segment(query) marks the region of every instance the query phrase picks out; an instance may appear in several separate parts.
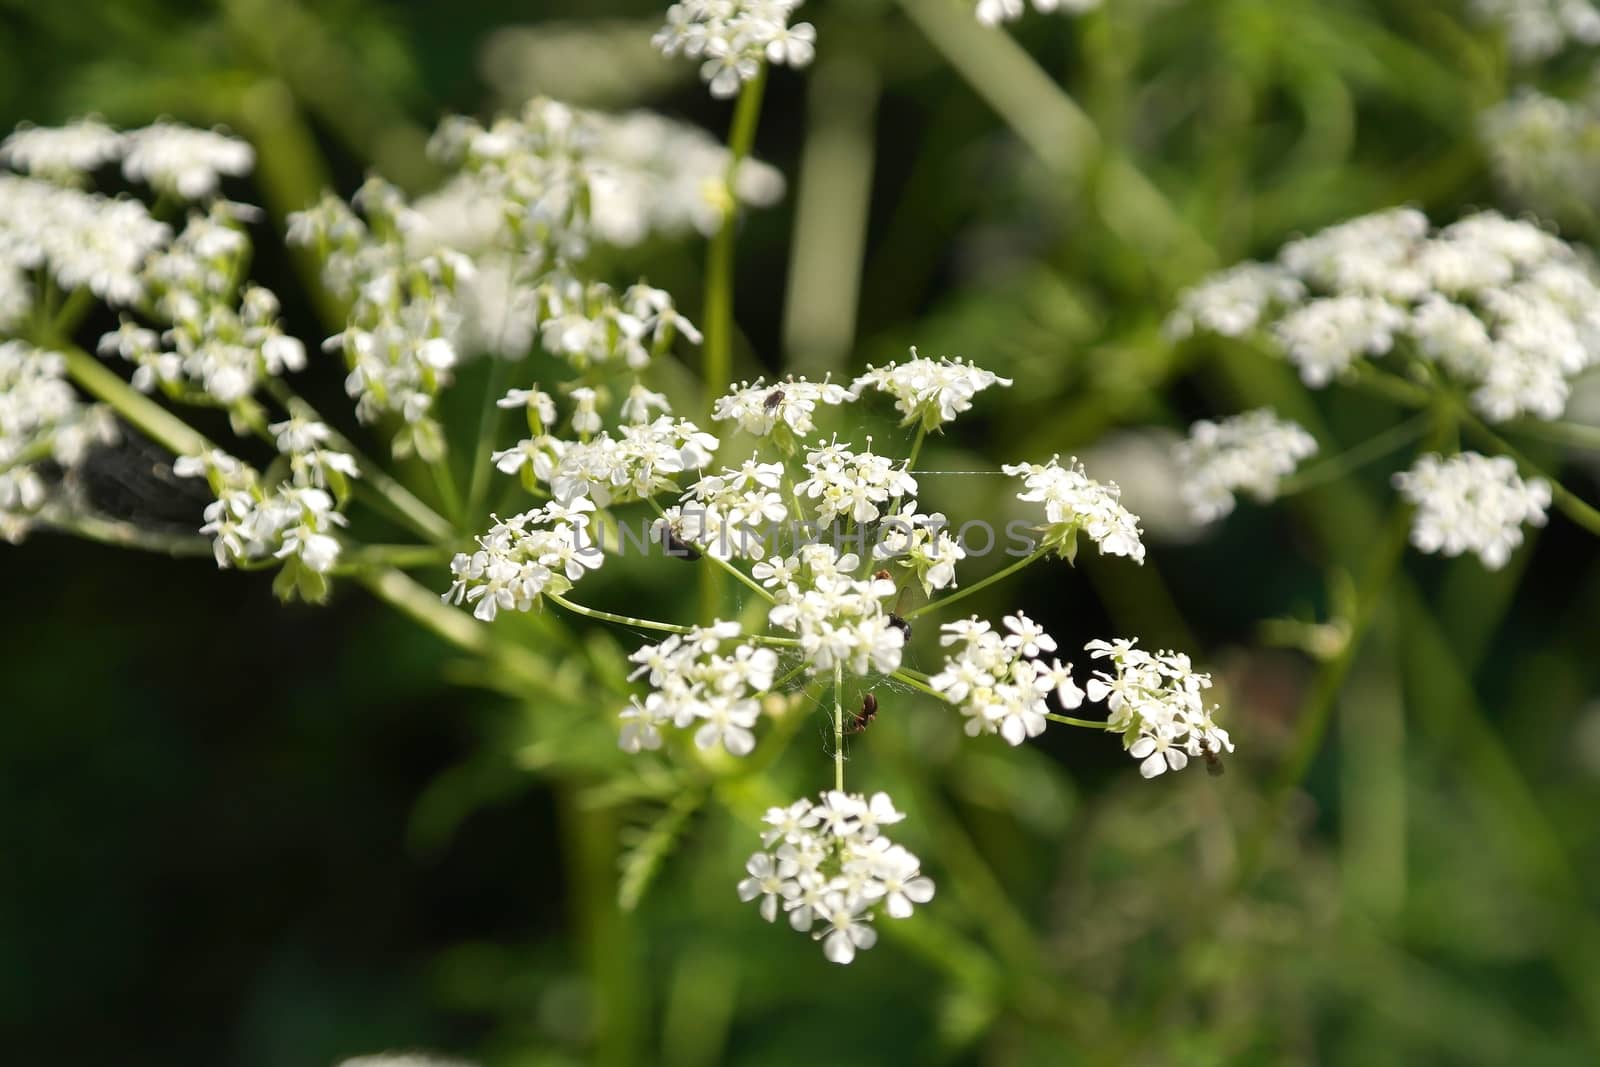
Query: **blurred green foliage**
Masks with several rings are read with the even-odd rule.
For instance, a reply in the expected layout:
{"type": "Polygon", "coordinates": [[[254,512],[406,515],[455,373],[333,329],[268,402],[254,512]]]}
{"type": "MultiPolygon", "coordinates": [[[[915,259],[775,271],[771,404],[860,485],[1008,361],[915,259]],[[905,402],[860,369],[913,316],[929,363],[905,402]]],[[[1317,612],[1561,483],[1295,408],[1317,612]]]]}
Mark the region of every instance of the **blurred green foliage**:
{"type": "MultiPolygon", "coordinates": [[[[565,1064],[1594,1063],[1600,1056],[1600,832],[1600,559],[1585,536],[1558,521],[1505,571],[1409,557],[1336,701],[1334,728],[1281,811],[1277,791],[1319,663],[1262,643],[1262,619],[1329,620],[1377,548],[1391,502],[1380,471],[1325,486],[1275,510],[1247,509],[1201,540],[1159,543],[1142,571],[1087,560],[985,593],[987,605],[1023,606],[1070,646],[1107,631],[1185,647],[1218,667],[1241,756],[1223,780],[1192,774],[1143,783],[1113,743],[1056,732],[1024,749],[961,742],[954,718],[900,692],[851,753],[853,778],[891,791],[910,814],[906,835],[941,886],[935,903],[848,970],[736,904],[733,887],[762,804],[812,791],[825,766],[819,718],[791,709],[795,744],[777,767],[715,783],[615,752],[613,719],[629,635],[507,622],[564,671],[547,699],[526,703],[350,586],[325,610],[278,608],[264,579],[41,538],[0,556],[8,614],[0,752],[0,1050],[14,1063],[299,1067],[386,1048],[426,1047],[499,1067],[565,1064]]],[[[1019,381],[1012,394],[925,451],[926,467],[956,470],[1088,449],[1121,428],[1181,427],[1194,416],[1272,403],[1335,451],[1396,419],[1368,398],[1304,392],[1287,369],[1257,352],[1160,338],[1171,296],[1207,268],[1269,252],[1294,232],[1407,201],[1443,220],[1494,199],[1474,121],[1513,81],[1500,45],[1457,4],[1430,0],[1115,0],[1081,21],[1032,17],[999,35],[937,0],[815,0],[817,69],[775,73],[757,149],[794,179],[818,140],[851,145],[812,172],[835,194],[750,216],[739,237],[739,370],[861,365],[905,350],[962,354],[1019,381]],[[794,244],[841,271],[860,261],[859,310],[795,305],[794,244]],[[861,226],[829,226],[854,190],[866,196],[861,226]]],[[[440,114],[510,105],[530,87],[557,95],[585,70],[540,47],[544,24],[646,35],[663,5],[639,2],[7,0],[0,117],[48,123],[91,111],[128,125],[163,115],[232,126],[259,146],[258,200],[279,220],[327,183],[347,194],[370,167],[415,192],[435,179],[420,145],[440,114]]],[[[635,56],[638,88],[612,70],[571,94],[725,125],[687,66],[663,69],[620,42],[584,54],[635,56]]],[[[619,564],[593,577],[594,598],[679,618],[693,581],[619,564]]],[[[695,307],[700,249],[679,243],[627,261],[695,307]]],[[[931,487],[928,503],[962,514],[1006,515],[1002,486],[955,480],[931,487]]],[[[291,262],[265,254],[257,265],[308,338],[322,329],[291,262]]],[[[305,390],[335,398],[339,376],[322,367],[305,390]]]]}

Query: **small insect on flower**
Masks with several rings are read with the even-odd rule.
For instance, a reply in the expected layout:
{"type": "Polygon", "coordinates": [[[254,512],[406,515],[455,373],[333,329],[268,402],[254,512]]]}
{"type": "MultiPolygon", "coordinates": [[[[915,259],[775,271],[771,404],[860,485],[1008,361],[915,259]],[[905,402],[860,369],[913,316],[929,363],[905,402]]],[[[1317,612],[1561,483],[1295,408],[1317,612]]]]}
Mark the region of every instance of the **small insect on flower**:
{"type": "Polygon", "coordinates": [[[890,626],[902,632],[906,641],[909,641],[912,635],[912,628],[910,623],[904,618],[896,614],[890,614],[888,621],[890,626]]]}
{"type": "Polygon", "coordinates": [[[1221,777],[1225,772],[1225,768],[1218,755],[1207,740],[1203,739],[1200,742],[1200,753],[1205,761],[1208,775],[1212,777],[1221,777]]]}
{"type": "Polygon", "coordinates": [[[784,391],[780,389],[776,389],[767,395],[763,403],[764,410],[773,411],[784,401],[785,397],[784,391]]]}
{"type": "Polygon", "coordinates": [[[855,734],[864,732],[874,720],[878,711],[878,701],[873,693],[869,692],[863,695],[862,705],[859,711],[855,713],[849,727],[849,733],[855,734]]]}
{"type": "Polygon", "coordinates": [[[702,554],[696,547],[680,538],[675,531],[669,527],[665,527],[662,532],[662,543],[665,554],[672,557],[685,559],[693,562],[702,558],[702,554]]]}

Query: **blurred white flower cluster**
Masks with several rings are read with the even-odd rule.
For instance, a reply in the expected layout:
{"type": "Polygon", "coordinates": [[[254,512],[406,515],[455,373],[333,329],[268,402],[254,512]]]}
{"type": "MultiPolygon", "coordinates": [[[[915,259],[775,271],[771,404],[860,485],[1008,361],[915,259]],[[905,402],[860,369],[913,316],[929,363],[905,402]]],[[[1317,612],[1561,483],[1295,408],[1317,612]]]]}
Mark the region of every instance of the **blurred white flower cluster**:
{"type": "Polygon", "coordinates": [[[140,272],[147,256],[171,238],[171,228],[151,217],[145,206],[137,200],[104,196],[34,178],[0,174],[0,328],[16,329],[38,299],[30,274],[38,270],[64,292],[84,288],[113,305],[132,305],[145,292],[140,272]]]}
{"type": "Polygon", "coordinates": [[[803,68],[814,59],[816,33],[810,22],[790,23],[791,18],[804,0],[682,0],[668,8],[665,25],[654,35],[653,42],[666,56],[682,55],[701,62],[700,74],[714,96],[724,98],[735,96],[743,84],[756,78],[765,63],[803,68]]]}
{"type": "Polygon", "coordinates": [[[1176,445],[1176,457],[1182,473],[1178,491],[1195,522],[1211,522],[1230,514],[1235,506],[1235,492],[1244,491],[1263,503],[1276,497],[1280,480],[1292,474],[1299,462],[1317,453],[1317,442],[1302,428],[1291,421],[1280,419],[1269,409],[1259,409],[1216,421],[1200,420],[1192,425],[1187,438],[1176,445]]]}
{"type": "Polygon", "coordinates": [[[16,543],[25,536],[33,520],[51,501],[59,475],[77,466],[95,444],[113,444],[117,438],[117,424],[107,408],[84,404],[66,378],[64,357],[58,353],[40,350],[20,340],[0,341],[0,538],[16,543]],[[45,465],[54,465],[58,472],[48,472],[45,465]]]}
{"type": "Polygon", "coordinates": [[[1152,654],[1136,647],[1133,639],[1093,640],[1086,647],[1094,658],[1107,660],[1111,671],[1096,671],[1085,687],[1090,701],[1104,702],[1109,712],[1107,730],[1122,733],[1129,754],[1140,761],[1140,774],[1150,779],[1169,770],[1183,770],[1191,758],[1204,758],[1209,768],[1219,770],[1218,757],[1235,749],[1229,734],[1214,723],[1215,706],[1206,707],[1203,694],[1213,685],[1210,674],[1195,672],[1187,655],[1163,650],[1152,654]]]}
{"type": "Polygon", "coordinates": [[[1584,98],[1568,101],[1525,87],[1479,116],[1479,140],[1488,157],[1496,182],[1511,199],[1546,218],[1560,221],[1589,219],[1600,206],[1600,119],[1594,86],[1584,98]]]}
{"type": "Polygon", "coordinates": [[[329,193],[317,206],[289,216],[289,243],[314,250],[322,263],[324,283],[349,309],[346,328],[325,340],[324,349],[342,353],[348,370],[345,387],[362,422],[375,423],[387,416],[399,416],[391,446],[397,458],[415,454],[433,462],[446,453],[442,428],[432,413],[437,394],[451,383],[458,356],[452,337],[460,318],[453,296],[458,284],[476,270],[470,258],[447,248],[413,255],[405,239],[416,215],[400,191],[380,178],[369,178],[348,204],[329,193]]]}
{"type": "Polygon", "coordinates": [[[1409,471],[1397,472],[1392,479],[1403,497],[1416,507],[1411,534],[1412,543],[1423,552],[1456,556],[1473,551],[1488,569],[1495,570],[1505,566],[1513,550],[1523,543],[1522,525],[1544,526],[1552,497],[1552,486],[1541,478],[1521,479],[1514,460],[1503,456],[1486,456],[1473,452],[1463,452],[1446,458],[1433,453],[1421,455],[1409,471]]]}
{"type": "Polygon", "coordinates": [[[1536,62],[1551,57],[1570,45],[1591,46],[1600,43],[1600,10],[1592,0],[1472,0],[1472,5],[1481,17],[1502,27],[1512,56],[1522,62],[1536,62]]]}
{"type": "Polygon", "coordinates": [[[966,716],[965,731],[971,737],[997,733],[1014,747],[1044,732],[1049,712],[1046,698],[1053,693],[1063,710],[1074,710],[1083,703],[1084,693],[1071,676],[1071,665],[1053,659],[1046,663],[1042,655],[1056,650],[1056,641],[1021,612],[1002,619],[1007,632],[1003,636],[977,617],[942,625],[941,646],[950,650],[942,670],[929,683],[966,716]]]}
{"type": "Polygon", "coordinates": [[[224,176],[246,176],[254,166],[254,151],[248,143],[217,131],[192,128],[175,122],[161,122],[121,133],[90,117],[59,127],[21,126],[0,145],[0,160],[35,177],[71,186],[84,184],[98,167],[120,159],[126,179],[149,185],[161,194],[182,201],[205,200],[216,194],[224,176]]]}
{"type": "Polygon", "coordinates": [[[1089,477],[1075,457],[1063,468],[1056,456],[1046,464],[1005,465],[1002,469],[1006,474],[1023,478],[1025,489],[1016,496],[1020,501],[1044,504],[1043,546],[1055,549],[1058,555],[1069,560],[1075,558],[1078,532],[1086,533],[1104,555],[1121,555],[1143,564],[1145,552],[1137,517],[1120,503],[1120,490],[1115,484],[1101,483],[1089,477]]]}
{"type": "Polygon", "coordinates": [[[1472,389],[1472,404],[1490,420],[1501,421],[1524,415],[1553,420],[1563,413],[1573,378],[1600,359],[1600,290],[1590,265],[1569,245],[1531,223],[1484,211],[1432,233],[1424,216],[1413,209],[1395,209],[1347,222],[1285,245],[1274,265],[1253,264],[1227,271],[1185,293],[1167,328],[1178,339],[1202,329],[1238,337],[1265,326],[1310,387],[1323,387],[1362,359],[1385,356],[1403,345],[1405,352],[1436,366],[1472,389]]]}
{"type": "Polygon", "coordinates": [[[788,806],[770,808],[764,817],[763,850],[752,854],[746,865],[747,876],[736,885],[741,901],[758,901],[762,917],[774,923],[781,909],[793,929],[821,942],[826,959],[837,964],[850,964],[858,951],[872,948],[878,936],[873,921],[882,916],[900,920],[912,916],[915,906],[930,901],[936,889],[932,880],[921,873],[920,859],[884,835],[883,828],[905,819],[885,792],[870,797],[835,790],[824,793],[818,803],[803,798],[788,806]]]}
{"type": "MultiPolygon", "coordinates": [[[[1021,18],[1025,10],[1025,0],[977,0],[976,13],[979,22],[986,26],[994,26],[1004,22],[1014,21],[1021,18]]],[[[1033,8],[1042,13],[1061,12],[1071,14],[1080,14],[1100,7],[1103,0],[1032,0],[1033,8]]]]}

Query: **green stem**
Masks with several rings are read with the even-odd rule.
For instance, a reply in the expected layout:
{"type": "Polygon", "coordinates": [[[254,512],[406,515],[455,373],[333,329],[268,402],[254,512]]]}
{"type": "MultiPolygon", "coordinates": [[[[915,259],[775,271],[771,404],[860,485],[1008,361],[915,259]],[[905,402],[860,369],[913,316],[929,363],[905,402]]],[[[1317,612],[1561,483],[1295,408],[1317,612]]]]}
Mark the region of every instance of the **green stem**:
{"type": "Polygon", "coordinates": [[[844,717],[842,691],[843,675],[841,662],[836,662],[834,674],[834,735],[835,789],[841,792],[845,789],[844,717]]]}
{"type": "Polygon", "coordinates": [[[938,610],[975,593],[1005,578],[1044,557],[1052,550],[1047,546],[1041,546],[1034,553],[987,577],[948,596],[932,601],[901,616],[908,621],[931,611],[938,610]]]}
{"type": "Polygon", "coordinates": [[[911,446],[906,463],[906,468],[909,473],[913,470],[926,437],[927,429],[926,423],[921,423],[918,427],[911,446]]]}
{"type": "Polygon", "coordinates": [[[1108,729],[1108,723],[1104,721],[1089,720],[1045,712],[1044,716],[1047,720],[1062,724],[1104,731],[1108,729]]]}
{"type": "Polygon", "coordinates": [[[464,517],[466,521],[477,521],[489,488],[492,452],[500,410],[496,404],[505,391],[512,361],[489,355],[492,365],[486,381],[485,391],[480,412],[478,431],[464,517]]]}
{"type": "Polygon", "coordinates": [[[1561,445],[1588,450],[1600,451],[1600,427],[1568,422],[1546,422],[1527,418],[1512,425],[1519,434],[1561,445]]]}
{"type": "Polygon", "coordinates": [[[599,620],[640,628],[679,634],[687,634],[693,632],[693,627],[647,620],[587,607],[568,600],[557,594],[546,592],[546,598],[566,609],[575,613],[599,620]]]}
{"type": "Polygon", "coordinates": [[[48,528],[103,544],[175,557],[209,557],[212,553],[212,544],[207,538],[192,534],[177,534],[148,530],[131,523],[108,519],[99,516],[70,514],[54,515],[47,513],[40,516],[41,523],[48,528]]]}
{"type": "Polygon", "coordinates": [[[1335,456],[1297,472],[1280,483],[1277,495],[1281,498],[1337,479],[1369,463],[1385,456],[1401,446],[1421,436],[1433,415],[1423,411],[1414,417],[1368,439],[1335,456]]]}
{"type": "Polygon", "coordinates": [[[211,442],[181,419],[141,393],[87,352],[73,345],[62,345],[59,350],[64,357],[69,375],[86,391],[112,408],[126,421],[152,440],[165,447],[175,455],[195,455],[212,448],[211,442]]]}
{"type": "Polygon", "coordinates": [[[725,181],[726,211],[720,227],[709,246],[706,273],[706,293],[703,319],[704,345],[705,408],[709,411],[714,400],[725,392],[731,379],[734,275],[734,243],[738,210],[735,188],[737,171],[753,146],[767,74],[764,63],[758,75],[744,86],[737,101],[728,139],[729,158],[725,181]]]}
{"type": "Polygon", "coordinates": [[[265,390],[291,415],[300,415],[328,426],[332,432],[331,443],[339,450],[351,455],[360,469],[360,478],[355,484],[358,489],[364,482],[381,494],[396,515],[427,539],[441,543],[453,542],[457,536],[455,527],[412,493],[336,429],[286,383],[280,379],[270,378],[265,383],[265,390]]]}
{"type": "Polygon", "coordinates": [[[464,517],[463,501],[447,454],[428,461],[428,466],[441,502],[445,511],[459,520],[464,517]]]}
{"type": "Polygon", "coordinates": [[[359,570],[377,567],[392,567],[398,569],[439,565],[449,560],[454,552],[454,546],[424,545],[379,545],[354,546],[342,554],[338,568],[340,573],[353,573],[359,570]]]}
{"type": "MultiPolygon", "coordinates": [[[[725,216],[708,249],[703,329],[704,410],[709,413],[716,399],[725,392],[731,379],[733,318],[734,256],[738,202],[735,190],[737,171],[753,146],[767,74],[765,63],[756,77],[744,86],[736,103],[728,140],[729,159],[724,182],[725,216]]],[[[717,571],[703,568],[697,577],[700,621],[707,624],[719,614],[723,584],[717,571]]]]}
{"type": "Polygon", "coordinates": [[[947,698],[925,682],[913,676],[915,672],[911,672],[906,668],[901,668],[891,674],[891,678],[944,702],[948,703],[947,698]]]}
{"type": "Polygon", "coordinates": [[[1492,430],[1476,416],[1463,412],[1462,417],[1468,432],[1485,442],[1489,447],[1511,458],[1522,468],[1546,480],[1551,486],[1553,502],[1568,518],[1591,533],[1600,536],[1600,511],[1572,492],[1492,430]]]}

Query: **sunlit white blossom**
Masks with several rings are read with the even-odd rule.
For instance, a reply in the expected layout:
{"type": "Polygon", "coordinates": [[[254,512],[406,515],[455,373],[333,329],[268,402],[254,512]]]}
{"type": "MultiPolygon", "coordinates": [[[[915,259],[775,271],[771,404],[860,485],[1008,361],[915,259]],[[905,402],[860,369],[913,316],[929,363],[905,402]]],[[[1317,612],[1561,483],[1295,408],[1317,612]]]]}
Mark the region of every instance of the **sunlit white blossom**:
{"type": "Polygon", "coordinates": [[[762,834],[763,851],[755,852],[746,863],[746,876],[735,886],[741,901],[759,901],[758,911],[770,923],[782,912],[793,929],[821,942],[826,959],[844,965],[877,942],[874,922],[879,918],[904,919],[935,896],[934,882],[922,873],[919,858],[884,835],[881,828],[904,819],[885,792],[870,797],[835,790],[824,793],[818,803],[803,798],[785,807],[769,808],[763,821],[774,829],[762,834]]]}

